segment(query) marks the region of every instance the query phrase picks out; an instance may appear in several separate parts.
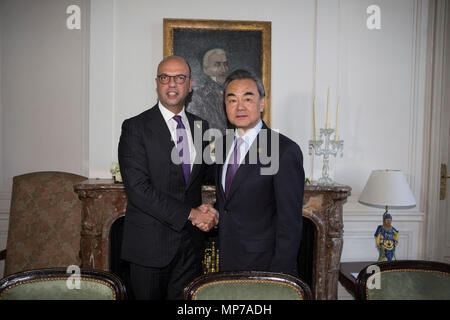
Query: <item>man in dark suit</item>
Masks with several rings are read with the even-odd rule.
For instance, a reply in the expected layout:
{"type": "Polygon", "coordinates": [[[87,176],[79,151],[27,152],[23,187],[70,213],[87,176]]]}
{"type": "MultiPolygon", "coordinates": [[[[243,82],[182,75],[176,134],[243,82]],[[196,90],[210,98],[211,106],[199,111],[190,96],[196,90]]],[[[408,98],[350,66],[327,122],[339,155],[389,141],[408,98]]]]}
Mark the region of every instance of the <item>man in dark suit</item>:
{"type": "Polygon", "coordinates": [[[235,128],[231,135],[216,143],[216,160],[221,158],[219,153],[223,152],[223,164],[218,164],[216,172],[216,207],[219,212],[220,271],[252,270],[282,272],[294,275],[298,275],[296,266],[302,231],[302,205],[304,186],[303,156],[300,148],[297,144],[285,136],[269,129],[261,119],[261,114],[264,110],[265,96],[264,88],[260,80],[244,70],[238,70],[229,75],[225,83],[224,99],[228,120],[235,128]]]}
{"type": "Polygon", "coordinates": [[[201,262],[203,250],[203,232],[199,230],[207,231],[217,224],[216,215],[213,208],[202,205],[201,186],[208,168],[202,160],[202,154],[207,142],[202,142],[203,132],[209,128],[207,122],[185,111],[184,106],[186,98],[192,90],[192,82],[190,68],[186,61],[180,57],[170,56],[159,63],[156,80],[159,103],[152,108],[123,122],[118,151],[120,167],[128,200],[125,218],[121,258],[130,263],[130,278],[133,294],[136,299],[179,299],[186,284],[201,273],[201,262]]]}

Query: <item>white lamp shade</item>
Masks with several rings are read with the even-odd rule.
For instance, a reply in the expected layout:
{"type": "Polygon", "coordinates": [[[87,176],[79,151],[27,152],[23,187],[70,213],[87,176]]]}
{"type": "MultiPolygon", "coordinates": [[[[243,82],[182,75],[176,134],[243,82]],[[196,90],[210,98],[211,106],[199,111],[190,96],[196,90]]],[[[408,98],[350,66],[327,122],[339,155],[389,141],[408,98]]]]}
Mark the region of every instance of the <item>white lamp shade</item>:
{"type": "Polygon", "coordinates": [[[413,194],[403,173],[399,170],[373,170],[359,198],[359,202],[366,205],[374,207],[383,208],[386,206],[393,208],[411,208],[415,206],[416,202],[413,194]]]}

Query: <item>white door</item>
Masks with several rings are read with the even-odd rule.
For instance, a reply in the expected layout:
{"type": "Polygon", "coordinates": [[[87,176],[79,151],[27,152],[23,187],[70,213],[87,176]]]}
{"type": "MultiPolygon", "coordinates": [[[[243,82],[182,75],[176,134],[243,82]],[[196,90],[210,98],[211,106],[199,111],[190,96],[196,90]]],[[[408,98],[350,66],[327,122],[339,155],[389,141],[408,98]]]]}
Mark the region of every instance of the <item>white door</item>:
{"type": "Polygon", "coordinates": [[[431,54],[433,63],[431,78],[433,83],[430,94],[431,100],[429,161],[427,203],[427,230],[425,259],[440,261],[450,263],[450,179],[445,178],[446,192],[442,193],[441,178],[443,164],[447,167],[446,177],[450,174],[450,62],[450,16],[450,2],[443,0],[431,1],[430,9],[434,11],[433,38],[433,50],[431,54]]]}
{"type": "MultiPolygon", "coordinates": [[[[446,1],[446,22],[444,34],[445,43],[444,50],[444,81],[443,85],[444,91],[442,107],[441,126],[440,134],[442,143],[441,150],[441,167],[443,163],[447,168],[446,177],[450,174],[450,110],[450,41],[450,4],[446,1]]],[[[440,222],[442,238],[446,241],[441,241],[439,251],[440,253],[439,260],[450,263],[450,179],[445,177],[444,183],[446,184],[446,188],[445,199],[440,200],[439,209],[440,222]]]]}
{"type": "MultiPolygon", "coordinates": [[[[445,146],[447,150],[446,154],[444,155],[445,159],[441,160],[446,164],[447,170],[445,178],[446,190],[445,199],[440,201],[440,214],[442,223],[441,226],[444,229],[440,231],[444,236],[446,242],[442,242],[442,246],[439,250],[440,254],[439,260],[444,261],[447,263],[450,263],[450,181],[449,177],[450,173],[450,165],[449,161],[450,157],[450,130],[449,121],[450,115],[449,109],[450,101],[450,83],[449,68],[447,68],[447,88],[446,111],[445,116],[447,117],[446,121],[446,125],[447,131],[445,137],[447,141],[447,145],[445,146]]],[[[450,58],[446,60],[450,62],[450,58]]]]}

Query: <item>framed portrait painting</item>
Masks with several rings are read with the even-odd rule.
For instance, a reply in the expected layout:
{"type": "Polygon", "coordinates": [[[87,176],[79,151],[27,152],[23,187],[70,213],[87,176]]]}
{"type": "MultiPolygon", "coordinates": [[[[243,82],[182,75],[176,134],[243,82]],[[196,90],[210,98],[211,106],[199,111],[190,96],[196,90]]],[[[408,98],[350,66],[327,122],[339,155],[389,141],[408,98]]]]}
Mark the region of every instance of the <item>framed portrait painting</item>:
{"type": "Polygon", "coordinates": [[[223,102],[223,84],[227,75],[237,69],[246,69],[261,79],[265,88],[266,98],[265,109],[261,118],[270,126],[271,39],[271,22],[255,21],[203,20],[181,19],[163,19],[164,35],[164,56],[175,55],[183,57],[191,66],[192,77],[194,80],[192,96],[186,107],[187,111],[197,115],[208,121],[211,128],[215,128],[224,132],[227,126],[227,122],[223,102]]]}

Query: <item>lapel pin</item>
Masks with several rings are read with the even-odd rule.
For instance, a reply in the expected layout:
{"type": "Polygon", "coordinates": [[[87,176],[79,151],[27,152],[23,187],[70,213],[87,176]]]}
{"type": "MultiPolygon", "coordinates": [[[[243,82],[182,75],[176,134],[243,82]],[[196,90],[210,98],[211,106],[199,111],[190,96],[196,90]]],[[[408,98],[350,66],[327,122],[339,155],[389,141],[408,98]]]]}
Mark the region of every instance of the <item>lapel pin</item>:
{"type": "Polygon", "coordinates": [[[196,125],[198,129],[200,129],[200,125],[197,123],[196,125]]]}

